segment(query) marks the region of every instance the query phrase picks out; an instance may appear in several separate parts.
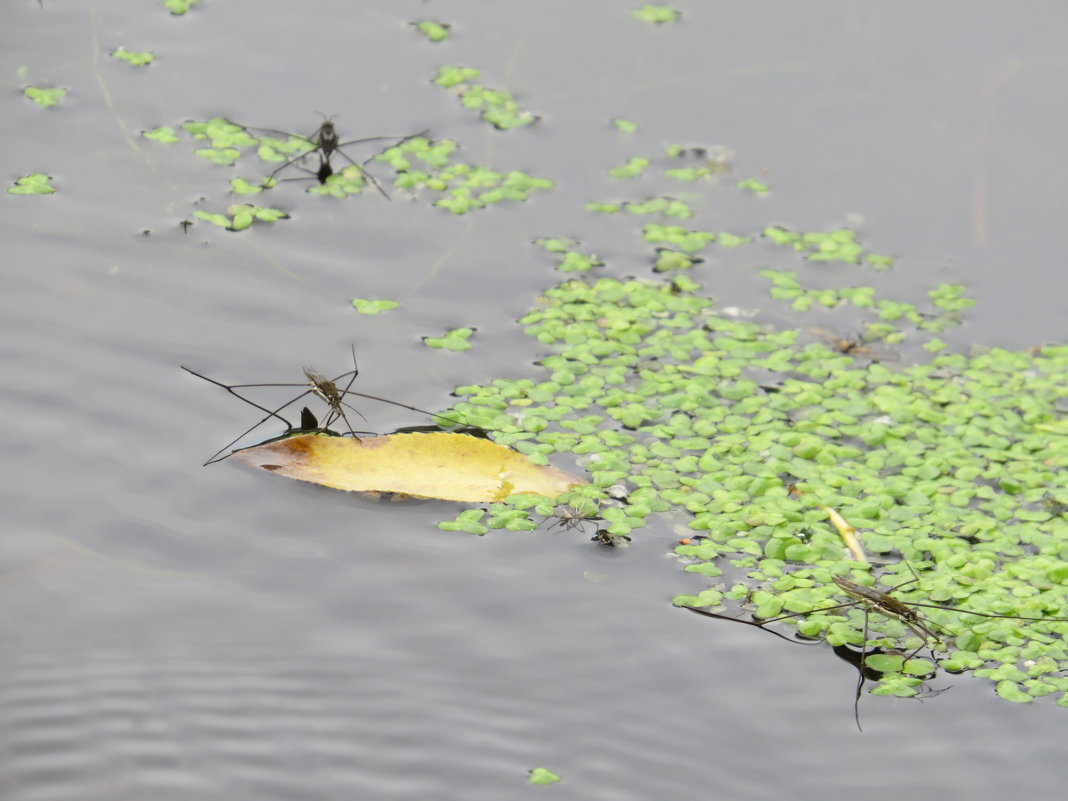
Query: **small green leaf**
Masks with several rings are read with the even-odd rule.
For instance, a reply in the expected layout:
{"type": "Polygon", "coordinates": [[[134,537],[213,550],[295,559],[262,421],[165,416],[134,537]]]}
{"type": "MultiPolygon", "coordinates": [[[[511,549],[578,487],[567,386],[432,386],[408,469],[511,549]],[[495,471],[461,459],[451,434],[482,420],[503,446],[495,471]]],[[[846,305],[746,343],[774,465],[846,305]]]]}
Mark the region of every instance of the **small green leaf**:
{"type": "Polygon", "coordinates": [[[870,668],[881,673],[900,672],[903,664],[903,656],[894,654],[869,654],[865,659],[865,665],[870,668]]]}
{"type": "Polygon", "coordinates": [[[262,222],[275,222],[284,219],[288,219],[289,215],[283,210],[269,207],[252,207],[255,219],[262,222]]]}
{"type": "Polygon", "coordinates": [[[425,20],[412,24],[432,42],[441,42],[449,36],[449,25],[431,20],[425,20]]]}
{"type": "Polygon", "coordinates": [[[638,131],[638,126],[636,123],[622,119],[614,119],[612,122],[620,132],[629,134],[638,131]]]}
{"type": "Polygon", "coordinates": [[[195,210],[192,215],[196,218],[224,228],[229,228],[231,224],[230,218],[222,214],[211,213],[200,210],[195,210]]]}
{"type": "Polygon", "coordinates": [[[49,88],[28,86],[24,90],[24,95],[44,107],[50,107],[54,106],[68,94],[67,90],[62,88],[49,88]]]}
{"type": "Polygon", "coordinates": [[[565,254],[564,259],[557,265],[556,269],[562,272],[584,272],[596,267],[604,264],[595,257],[585,255],[576,251],[570,251],[565,254]]]}
{"type": "Polygon", "coordinates": [[[466,83],[469,79],[476,78],[481,74],[479,69],[472,68],[446,65],[439,68],[438,75],[433,82],[437,85],[445,88],[449,88],[466,83]]]}
{"type": "Polygon", "coordinates": [[[239,231],[244,230],[250,227],[254,219],[253,207],[249,206],[242,206],[235,208],[231,208],[232,219],[230,229],[234,231],[239,231]]]}
{"type": "Polygon", "coordinates": [[[255,194],[263,191],[262,187],[250,184],[248,181],[242,178],[231,179],[231,190],[236,194],[242,195],[255,194]]]}
{"type": "Polygon", "coordinates": [[[214,163],[220,165],[229,166],[233,165],[241,152],[235,148],[223,148],[219,149],[213,148],[203,148],[195,151],[198,156],[208,159],[214,163]]]}
{"type": "Polygon", "coordinates": [[[172,15],[183,15],[189,11],[192,6],[200,2],[200,0],[161,0],[168,9],[172,15]]]}
{"type": "Polygon", "coordinates": [[[678,251],[667,249],[661,249],[654,266],[655,272],[664,272],[689,269],[695,262],[686,254],[678,251]]]}
{"type": "Polygon", "coordinates": [[[453,192],[453,196],[440,199],[433,205],[444,208],[457,215],[462,215],[474,209],[483,207],[484,205],[481,201],[457,190],[453,192]]]}
{"type": "Polygon", "coordinates": [[[151,63],[154,59],[154,54],[148,51],[142,51],[138,52],[126,50],[124,47],[120,46],[116,50],[112,51],[111,56],[122,60],[133,66],[143,66],[151,63]]]}
{"type": "Polygon", "coordinates": [[[721,247],[737,247],[749,243],[752,237],[740,236],[724,232],[717,235],[717,241],[721,247]]]}
{"type": "Polygon", "coordinates": [[[461,328],[448,331],[442,338],[427,337],[423,337],[424,343],[429,347],[439,349],[446,349],[456,351],[465,351],[471,349],[472,345],[468,340],[474,332],[475,328],[461,328]]]}
{"type": "Polygon", "coordinates": [[[618,212],[623,208],[622,204],[616,203],[604,203],[590,202],[585,204],[584,208],[590,211],[608,214],[613,214],[618,212]]]}
{"type": "Polygon", "coordinates": [[[639,20],[651,24],[662,24],[675,22],[679,19],[680,13],[671,7],[666,5],[658,5],[648,4],[633,12],[633,16],[639,20]]]}
{"type": "Polygon", "coordinates": [[[486,513],[484,509],[469,509],[462,511],[453,521],[441,521],[437,524],[439,529],[451,531],[462,531],[480,536],[488,533],[489,527],[481,521],[486,513]]]}
{"type": "Polygon", "coordinates": [[[1001,697],[1009,701],[1019,703],[1028,703],[1034,700],[1033,696],[1022,690],[1019,685],[1013,681],[1005,680],[999,682],[996,686],[995,691],[1001,697]]]}
{"type": "Polygon", "coordinates": [[[359,313],[367,315],[374,315],[397,308],[400,306],[398,301],[383,299],[376,300],[370,299],[354,298],[352,304],[359,313]]]}
{"type": "Polygon", "coordinates": [[[549,252],[559,253],[563,253],[580,243],[575,240],[566,238],[543,237],[535,240],[535,244],[539,245],[549,252]]]}
{"type": "Polygon", "coordinates": [[[144,138],[168,144],[178,142],[179,140],[173,128],[168,126],[164,126],[155,129],[143,132],[142,135],[144,138]]]}
{"type": "Polygon", "coordinates": [[[539,767],[529,771],[530,775],[529,782],[535,785],[546,785],[561,782],[561,777],[548,769],[539,767]]]}
{"type": "Polygon", "coordinates": [[[13,194],[51,194],[55,192],[55,188],[48,184],[50,177],[42,173],[35,173],[17,179],[14,186],[8,188],[8,193],[13,194]]]}
{"type": "Polygon", "coordinates": [[[769,192],[770,188],[765,184],[755,179],[749,178],[737,182],[736,186],[740,189],[754,192],[759,195],[763,195],[769,192]]]}
{"type": "Polygon", "coordinates": [[[642,157],[631,157],[624,166],[609,169],[609,173],[612,177],[621,178],[635,178],[640,176],[649,163],[649,159],[642,157]]]}
{"type": "Polygon", "coordinates": [[[227,215],[216,214],[198,210],[193,212],[194,217],[233,231],[242,231],[250,227],[254,221],[273,222],[283,219],[287,219],[289,215],[281,210],[268,207],[259,207],[249,204],[234,204],[227,208],[227,215]]]}

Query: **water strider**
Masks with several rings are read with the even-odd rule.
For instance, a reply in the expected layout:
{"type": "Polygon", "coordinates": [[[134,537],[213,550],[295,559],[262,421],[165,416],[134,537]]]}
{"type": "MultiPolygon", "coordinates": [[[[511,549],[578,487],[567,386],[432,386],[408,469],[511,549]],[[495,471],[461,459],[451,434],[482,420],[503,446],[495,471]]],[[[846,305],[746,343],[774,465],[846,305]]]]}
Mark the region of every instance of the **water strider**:
{"type": "Polygon", "coordinates": [[[585,523],[600,521],[599,506],[592,509],[579,509],[570,504],[561,504],[555,508],[552,515],[544,518],[543,523],[551,519],[553,522],[549,524],[548,529],[559,528],[565,530],[572,530],[577,529],[585,533],[585,523]]]}
{"type": "Polygon", "coordinates": [[[349,422],[344,410],[348,409],[363,417],[361,413],[344,399],[348,396],[354,396],[389,404],[424,414],[451,424],[458,425],[455,420],[408,404],[352,390],[352,385],[359,372],[354,347],[352,351],[353,369],[331,379],[309,367],[303,368],[307,383],[272,383],[226,384],[201,374],[183,365],[182,369],[199,378],[222,388],[244,402],[265,413],[264,417],[218,450],[205,462],[205,466],[225,459],[233,452],[223,453],[253,431],[273,418],[282,422],[286,426],[285,437],[295,433],[309,433],[313,432],[332,433],[329,429],[339,418],[345,421],[350,437],[359,438],[349,422]],[[235,390],[271,387],[305,387],[304,391],[273,410],[255,402],[235,390]],[[280,413],[309,394],[316,396],[328,406],[329,413],[321,425],[307,407],[302,410],[300,427],[296,428],[280,413]],[[344,389],[339,388],[339,384],[347,379],[344,389]]]}
{"type": "Polygon", "coordinates": [[[275,129],[247,126],[228,120],[232,124],[242,128],[279,134],[286,137],[304,140],[307,144],[308,148],[280,165],[268,176],[267,181],[273,180],[278,173],[290,166],[296,166],[314,175],[320,184],[325,184],[328,178],[335,172],[331,163],[331,159],[335,153],[339,154],[360,172],[363,177],[389,200],[389,195],[378,182],[364,167],[371,159],[365,160],[362,164],[355,161],[341,149],[347,146],[376,141],[392,141],[399,145],[415,137],[427,134],[427,130],[404,136],[378,136],[342,141],[332,120],[326,117],[318,128],[307,136],[295,134],[275,129]],[[314,171],[302,167],[300,163],[314,152],[319,155],[319,168],[314,171]]]}
{"type": "Polygon", "coordinates": [[[874,612],[899,621],[920,638],[921,644],[911,653],[902,659],[902,668],[926,646],[930,640],[941,641],[928,627],[926,620],[921,613],[894,597],[890,593],[905,586],[919,582],[914,572],[914,579],[892,588],[889,592],[883,593],[843,577],[836,576],[831,579],[846,594],[858,600],[856,602],[864,607],[864,621],[861,650],[858,667],[858,681],[856,686],[854,702],[854,715],[858,730],[862,730],[859,717],[859,703],[866,678],[866,666],[869,613],[874,612]]]}
{"type": "Polygon", "coordinates": [[[932,626],[952,635],[948,630],[925,617],[916,607],[939,609],[990,618],[1030,621],[1068,621],[1066,617],[1036,617],[987,613],[937,604],[901,600],[891,594],[920,580],[912,566],[906,561],[913,578],[882,592],[839,576],[832,577],[834,584],[852,600],[830,606],[753,621],[744,620],[690,606],[682,607],[702,615],[755,626],[786,640],[800,644],[810,644],[765,627],[771,623],[816,613],[861,606],[864,611],[864,619],[861,650],[857,664],[859,672],[854,701],[854,716],[858,729],[862,730],[859,717],[859,703],[866,677],[868,649],[869,614],[873,612],[900,622],[921,640],[921,644],[902,659],[902,667],[933,641],[932,651],[943,644],[941,638],[932,630],[932,626]]]}
{"type": "MultiPolygon", "coordinates": [[[[305,366],[303,371],[313,394],[326,403],[330,410],[330,414],[321,427],[327,429],[339,418],[344,420],[350,434],[355,437],[355,433],[345,413],[344,408],[354,408],[343,402],[343,396],[349,389],[358,372],[358,368],[354,370],[349,382],[345,390],[338,390],[336,382],[326,377],[312,368],[305,366]]],[[[362,414],[358,410],[352,409],[364,419],[362,414]]],[[[355,355],[353,351],[354,364],[355,366],[355,355]]]]}

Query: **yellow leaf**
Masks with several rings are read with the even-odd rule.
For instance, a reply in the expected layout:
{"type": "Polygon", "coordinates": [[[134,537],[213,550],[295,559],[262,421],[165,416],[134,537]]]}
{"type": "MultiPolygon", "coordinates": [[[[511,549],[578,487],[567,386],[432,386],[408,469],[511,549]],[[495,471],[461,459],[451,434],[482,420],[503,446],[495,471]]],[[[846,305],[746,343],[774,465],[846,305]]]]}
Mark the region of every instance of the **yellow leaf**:
{"type": "Polygon", "coordinates": [[[464,502],[495,502],[515,493],[534,493],[553,498],[573,486],[588,482],[557,468],[537,465],[518,452],[484,439],[462,434],[436,432],[397,434],[360,439],[312,434],[296,435],[243,450],[233,454],[241,461],[285,476],[342,490],[387,492],[464,502]]]}

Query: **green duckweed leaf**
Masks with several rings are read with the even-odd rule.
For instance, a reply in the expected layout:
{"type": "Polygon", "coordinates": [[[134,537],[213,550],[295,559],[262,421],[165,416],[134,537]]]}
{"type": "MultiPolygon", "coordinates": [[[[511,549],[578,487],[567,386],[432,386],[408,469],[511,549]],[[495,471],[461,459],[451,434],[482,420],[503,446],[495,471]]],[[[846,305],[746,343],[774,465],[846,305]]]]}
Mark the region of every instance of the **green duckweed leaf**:
{"type": "Polygon", "coordinates": [[[200,2],[200,0],[161,0],[164,6],[169,10],[172,15],[180,16],[186,14],[192,7],[200,2]]]}
{"type": "Polygon", "coordinates": [[[129,51],[121,46],[111,52],[111,56],[124,61],[133,66],[144,66],[150,64],[154,59],[154,54],[148,51],[129,51]]]}
{"type": "Polygon", "coordinates": [[[649,159],[642,157],[631,157],[624,166],[609,169],[609,175],[618,178],[635,178],[640,176],[649,163],[649,159]]]}
{"type": "Polygon", "coordinates": [[[380,299],[376,300],[370,299],[355,298],[351,301],[353,306],[360,314],[369,315],[375,315],[398,308],[401,304],[396,300],[380,299]]]}
{"type": "Polygon", "coordinates": [[[197,210],[193,212],[193,216],[197,218],[232,231],[241,231],[250,227],[254,221],[267,222],[275,222],[282,219],[287,219],[289,215],[281,210],[268,207],[259,207],[248,204],[234,204],[228,208],[226,215],[197,210]]]}
{"type": "Polygon", "coordinates": [[[675,22],[679,19],[680,13],[671,7],[666,5],[647,4],[632,12],[634,17],[639,20],[651,24],[662,24],[675,22]]]}
{"type": "Polygon", "coordinates": [[[147,139],[167,144],[175,143],[180,140],[172,127],[166,126],[143,132],[142,136],[147,139]]]}
{"type": "Polygon", "coordinates": [[[539,117],[520,108],[509,92],[493,89],[470,81],[480,75],[480,71],[476,69],[449,65],[439,67],[439,73],[432,83],[444,88],[457,88],[461,104],[466,108],[479,111],[481,118],[501,130],[507,130],[536,122],[539,117]]]}
{"type": "Polygon", "coordinates": [[[441,338],[427,337],[423,337],[424,343],[429,347],[439,349],[446,349],[454,351],[465,351],[471,349],[472,346],[469,339],[476,330],[473,328],[466,327],[450,330],[441,338]]]}
{"type": "Polygon", "coordinates": [[[440,42],[448,38],[450,26],[447,24],[431,20],[426,20],[413,23],[417,30],[424,34],[429,41],[434,42],[440,42]]]}
{"type": "Polygon", "coordinates": [[[263,191],[263,187],[250,184],[248,181],[242,178],[235,178],[231,180],[231,191],[240,195],[255,194],[263,191]]]}
{"type": "Polygon", "coordinates": [[[224,214],[211,213],[200,210],[194,210],[193,216],[199,219],[224,228],[229,228],[231,225],[231,219],[224,214]]]}
{"type": "Polygon", "coordinates": [[[561,782],[561,777],[548,769],[539,767],[530,770],[529,783],[535,785],[546,785],[561,782]]]}
{"type": "Polygon", "coordinates": [[[677,251],[666,249],[660,250],[653,269],[657,272],[664,272],[688,269],[693,266],[694,262],[688,255],[677,251]]]}
{"type": "Polygon", "coordinates": [[[569,251],[564,256],[563,260],[557,265],[556,269],[561,272],[585,272],[595,267],[604,264],[594,256],[588,256],[575,251],[569,251]]]}
{"type": "Polygon", "coordinates": [[[738,181],[736,185],[739,189],[752,192],[759,195],[763,195],[768,193],[771,189],[765,184],[755,179],[750,178],[738,181]]]}
{"type": "Polygon", "coordinates": [[[41,173],[35,173],[19,178],[15,181],[15,185],[8,188],[8,194],[35,194],[40,195],[47,194],[51,194],[55,192],[55,188],[48,183],[51,177],[41,173]]]}
{"type": "Polygon", "coordinates": [[[438,76],[435,78],[434,83],[444,88],[449,88],[464,84],[468,81],[479,76],[481,71],[473,68],[454,66],[443,66],[439,69],[438,76]]]}
{"type": "Polygon", "coordinates": [[[1006,680],[999,682],[996,686],[996,691],[999,697],[1012,702],[1019,703],[1029,703],[1034,700],[1033,696],[1022,689],[1016,682],[1006,680]]]}
{"type": "Polygon", "coordinates": [[[24,89],[24,95],[43,107],[52,107],[58,104],[68,94],[67,89],[29,86],[24,89]]]}

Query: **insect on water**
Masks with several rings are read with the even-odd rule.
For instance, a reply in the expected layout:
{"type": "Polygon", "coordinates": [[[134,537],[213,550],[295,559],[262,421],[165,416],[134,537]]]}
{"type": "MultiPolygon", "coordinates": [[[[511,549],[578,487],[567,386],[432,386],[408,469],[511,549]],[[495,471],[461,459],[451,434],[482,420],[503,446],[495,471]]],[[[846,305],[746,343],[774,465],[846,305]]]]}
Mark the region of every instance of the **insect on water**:
{"type": "Polygon", "coordinates": [[[600,521],[599,509],[595,505],[592,509],[578,508],[569,504],[561,504],[555,508],[553,514],[544,519],[554,521],[548,525],[549,530],[556,528],[567,530],[578,529],[585,532],[585,523],[600,521]]]}
{"type": "Polygon", "coordinates": [[[854,698],[854,716],[858,729],[862,731],[859,715],[859,703],[866,677],[868,650],[869,614],[874,613],[900,622],[921,640],[920,644],[900,660],[902,668],[922,650],[930,645],[931,649],[945,650],[943,641],[931,628],[936,628],[952,636],[952,632],[924,616],[916,607],[944,610],[987,618],[1047,622],[1068,621],[1068,617],[1007,615],[989,613],[938,604],[902,600],[891,594],[911,585],[919,583],[919,578],[909,562],[905,562],[913,578],[882,592],[838,575],[832,578],[834,584],[852,600],[839,604],[753,621],[736,618],[691,606],[682,607],[701,615],[755,626],[796,644],[819,644],[814,642],[807,643],[765,627],[774,622],[806,616],[811,614],[855,607],[862,607],[864,615],[861,649],[857,663],[859,673],[854,698]]]}
{"type": "MultiPolygon", "coordinates": [[[[305,366],[303,371],[313,394],[327,404],[330,410],[330,415],[322,427],[327,429],[339,416],[345,423],[351,436],[356,436],[344,410],[349,405],[344,403],[343,396],[349,389],[358,372],[358,368],[353,369],[353,373],[345,390],[338,390],[336,382],[323,375],[312,368],[305,366]]],[[[353,352],[354,362],[355,367],[355,353],[353,352]]]]}
{"type": "Polygon", "coordinates": [[[625,542],[629,543],[632,539],[629,535],[621,534],[613,534],[604,528],[600,528],[590,539],[591,542],[595,542],[602,546],[609,548],[613,548],[618,546],[625,542]]]}
{"type": "Polygon", "coordinates": [[[586,533],[586,523],[597,523],[602,520],[602,500],[589,494],[576,491],[561,499],[563,502],[554,507],[551,514],[543,518],[542,523],[550,521],[547,529],[576,530],[586,533]]]}
{"type": "Polygon", "coordinates": [[[883,593],[848,579],[837,576],[833,577],[834,583],[847,595],[856,599],[853,605],[860,604],[864,609],[864,621],[861,651],[858,666],[858,680],[855,691],[854,706],[854,715],[858,730],[862,730],[859,717],[859,703],[866,678],[866,664],[869,623],[869,613],[875,612],[889,618],[898,620],[921,639],[921,644],[913,651],[902,659],[902,668],[922,650],[932,640],[941,645],[941,639],[927,626],[928,622],[919,611],[889,594],[898,589],[918,582],[918,578],[913,571],[914,578],[893,588],[889,592],[883,593]]]}
{"type": "Polygon", "coordinates": [[[340,420],[345,423],[348,435],[358,439],[357,433],[350,423],[345,410],[351,411],[363,418],[362,413],[346,401],[347,396],[359,397],[396,406],[424,414],[453,425],[459,425],[456,421],[442,415],[407,404],[377,396],[352,390],[351,386],[359,373],[354,346],[352,350],[353,369],[331,379],[309,367],[303,367],[306,383],[265,383],[227,384],[208,377],[183,365],[182,369],[199,378],[222,388],[244,402],[265,413],[264,417],[218,450],[205,462],[205,466],[224,460],[235,451],[226,451],[258,428],[272,419],[282,422],[286,427],[283,437],[298,433],[316,432],[334,434],[329,428],[340,420]],[[274,409],[270,409],[246,397],[236,390],[273,387],[304,387],[304,391],[274,409]],[[300,427],[295,427],[280,413],[309,395],[315,396],[328,406],[328,412],[321,424],[307,407],[302,410],[300,427]],[[347,379],[343,389],[338,386],[347,379]]]}
{"type": "Polygon", "coordinates": [[[289,139],[303,140],[307,147],[302,151],[279,166],[269,175],[265,183],[273,181],[276,175],[287,167],[294,166],[314,176],[322,185],[335,173],[331,161],[335,153],[339,154],[359,171],[361,175],[389,200],[389,195],[378,182],[364,167],[374,156],[360,163],[352,159],[342,148],[352,145],[378,141],[391,141],[399,145],[413,138],[424,135],[427,131],[401,136],[376,136],[350,140],[342,142],[333,120],[324,116],[324,120],[316,130],[307,136],[287,132],[275,129],[241,125],[231,120],[229,122],[248,131],[249,129],[279,134],[289,139]],[[302,166],[303,161],[313,154],[318,154],[319,166],[317,170],[310,170],[302,166]]]}
{"type": "Polygon", "coordinates": [[[887,349],[871,346],[882,337],[871,338],[863,334],[855,333],[847,336],[843,336],[833,331],[821,328],[809,329],[833,350],[840,354],[867,359],[874,362],[895,361],[901,357],[887,349]]]}

